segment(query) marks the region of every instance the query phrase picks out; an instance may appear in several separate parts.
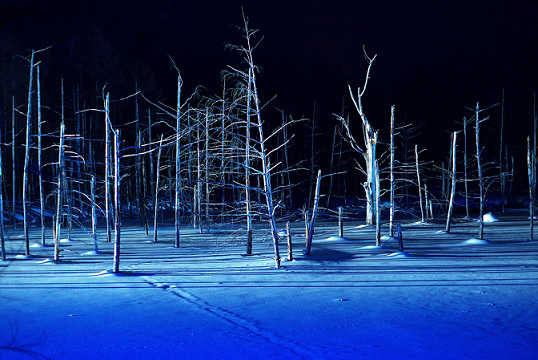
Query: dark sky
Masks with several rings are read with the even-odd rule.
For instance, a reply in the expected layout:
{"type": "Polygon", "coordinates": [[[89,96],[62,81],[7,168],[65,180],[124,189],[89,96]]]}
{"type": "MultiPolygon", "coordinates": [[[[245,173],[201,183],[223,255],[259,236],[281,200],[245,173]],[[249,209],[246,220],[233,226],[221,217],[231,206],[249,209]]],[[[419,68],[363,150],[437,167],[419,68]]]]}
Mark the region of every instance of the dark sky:
{"type": "MultiPolygon", "coordinates": [[[[164,0],[142,1],[32,1],[0,0],[0,42],[7,33],[21,37],[27,49],[47,46],[59,37],[68,39],[81,31],[85,24],[96,23],[102,30],[105,37],[128,58],[139,57],[150,65],[166,91],[172,91],[176,77],[170,70],[167,54],[174,58],[182,73],[187,91],[192,91],[196,85],[204,85],[211,93],[218,93],[220,88],[220,72],[229,64],[240,68],[240,55],[224,49],[224,43],[242,44],[241,34],[232,25],[242,25],[241,5],[249,19],[251,28],[257,29],[264,38],[255,54],[255,59],[262,68],[258,84],[266,101],[277,93],[274,105],[298,116],[311,116],[314,99],[325,124],[333,124],[334,118],[331,113],[340,113],[343,96],[349,104],[348,84],[355,89],[363,84],[366,65],[362,50],[363,44],[370,56],[377,54],[364,104],[366,113],[376,128],[385,128],[389,121],[390,105],[396,104],[398,117],[414,123],[424,120],[429,127],[453,131],[462,117],[472,115],[464,106],[474,107],[478,100],[485,107],[501,101],[501,90],[506,89],[506,120],[527,127],[533,119],[525,112],[532,110],[532,94],[538,84],[538,3],[530,1],[354,1],[180,1],[164,0]]],[[[500,108],[491,112],[492,119],[499,122],[500,108]]]]}

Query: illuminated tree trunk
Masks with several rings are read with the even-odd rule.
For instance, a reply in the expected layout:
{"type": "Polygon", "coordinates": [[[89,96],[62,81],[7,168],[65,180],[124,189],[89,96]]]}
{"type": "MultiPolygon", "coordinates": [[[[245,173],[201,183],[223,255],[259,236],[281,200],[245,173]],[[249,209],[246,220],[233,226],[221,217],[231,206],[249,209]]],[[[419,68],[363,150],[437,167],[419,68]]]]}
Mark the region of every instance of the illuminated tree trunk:
{"type": "Polygon", "coordinates": [[[389,225],[390,237],[394,237],[394,224],[395,202],[395,196],[394,192],[395,190],[394,167],[394,157],[395,153],[394,144],[394,120],[395,104],[391,108],[391,116],[390,139],[390,204],[389,225]]]}
{"type": "Polygon", "coordinates": [[[245,152],[244,169],[245,167],[245,204],[246,226],[247,243],[246,254],[251,256],[252,252],[252,223],[251,204],[250,181],[250,156],[251,124],[251,102],[252,80],[251,71],[249,68],[248,73],[247,91],[246,120],[245,152]]]}
{"type": "Polygon", "coordinates": [[[467,125],[467,120],[464,116],[463,120],[464,142],[464,176],[465,196],[465,200],[466,216],[468,219],[469,215],[469,206],[468,185],[467,164],[467,129],[466,131],[467,125]]]}
{"type": "Polygon", "coordinates": [[[159,203],[159,193],[160,171],[161,154],[162,146],[162,142],[163,138],[162,134],[159,143],[159,147],[157,159],[156,170],[156,178],[154,192],[154,231],[153,242],[157,242],[158,215],[159,203]]]}
{"type": "Polygon", "coordinates": [[[340,116],[339,119],[343,125],[346,132],[347,137],[352,148],[364,156],[366,163],[365,173],[367,178],[366,182],[363,186],[365,190],[367,203],[366,219],[366,223],[373,226],[376,218],[375,212],[377,208],[376,203],[376,174],[375,170],[376,152],[377,140],[378,132],[373,130],[370,123],[366,117],[362,107],[362,97],[366,89],[372,64],[376,57],[371,58],[365,53],[365,57],[368,62],[368,67],[365,82],[362,91],[359,87],[356,99],[349,87],[351,97],[357,111],[361,117],[363,128],[365,151],[360,147],[351,132],[349,121],[340,116]]]}
{"type": "Polygon", "coordinates": [[[451,153],[452,157],[451,162],[452,160],[452,168],[450,176],[451,176],[451,188],[449,200],[449,205],[447,213],[447,218],[445,231],[450,233],[451,217],[452,213],[454,204],[454,200],[456,188],[456,143],[457,133],[454,131],[452,141],[452,148],[451,153]]]}
{"type": "Polygon", "coordinates": [[[308,227],[308,232],[307,245],[305,255],[310,255],[313,236],[318,206],[319,202],[320,192],[321,170],[318,170],[314,200],[314,205],[312,211],[312,217],[310,221],[310,225],[308,227]]]}
{"type": "Polygon", "coordinates": [[[376,183],[375,190],[376,188],[375,197],[375,204],[376,208],[374,214],[375,212],[376,217],[375,221],[376,229],[376,246],[381,246],[381,227],[380,214],[381,216],[380,209],[380,173],[378,161],[376,159],[375,164],[375,177],[376,183]]]}
{"type": "Polygon", "coordinates": [[[60,235],[61,229],[62,209],[63,203],[62,205],[63,187],[64,181],[63,177],[65,172],[64,171],[65,164],[64,151],[64,142],[65,126],[63,121],[60,126],[59,152],[58,159],[58,169],[57,176],[58,174],[57,191],[56,212],[55,221],[54,244],[55,248],[54,253],[54,261],[59,261],[60,251],[60,235]]]}
{"type": "Polygon", "coordinates": [[[500,135],[499,158],[499,171],[501,179],[501,213],[504,213],[505,209],[505,197],[506,187],[505,174],[503,166],[503,144],[504,122],[504,89],[502,90],[501,111],[501,118],[500,135]]]}
{"type": "Polygon", "coordinates": [[[114,176],[115,198],[115,205],[114,203],[115,215],[114,219],[115,221],[115,230],[114,253],[114,262],[113,273],[119,273],[120,255],[120,247],[121,225],[121,200],[120,185],[121,181],[120,176],[120,156],[119,152],[120,148],[120,130],[118,129],[114,131],[114,176]]]}
{"type": "Polygon", "coordinates": [[[41,234],[41,242],[44,247],[46,245],[45,230],[45,196],[43,186],[43,175],[42,152],[42,125],[41,98],[40,75],[40,69],[37,65],[37,110],[38,148],[38,172],[39,182],[40,204],[40,212],[41,234]]]}
{"type": "Polygon", "coordinates": [[[91,181],[90,185],[91,189],[91,205],[92,227],[92,235],[94,242],[94,249],[97,254],[98,250],[97,222],[96,209],[96,182],[95,177],[93,174],[91,177],[91,181]]]}
{"type": "Polygon", "coordinates": [[[33,83],[34,57],[35,51],[32,50],[30,61],[30,70],[28,96],[28,104],[26,118],[26,131],[25,154],[23,180],[23,193],[22,197],[23,205],[24,227],[25,245],[25,251],[27,256],[30,256],[29,235],[29,223],[30,221],[28,193],[29,167],[31,143],[31,131],[32,101],[33,83]]]}
{"type": "MultiPolygon", "coordinates": [[[[3,186],[3,166],[2,149],[0,146],[0,239],[1,259],[6,260],[5,238],[4,231],[4,226],[3,209],[4,211],[3,202],[3,190],[2,192],[3,186]]],[[[1,141],[2,137],[1,130],[1,126],[0,128],[0,143],[1,141]]]]}
{"type": "Polygon", "coordinates": [[[415,154],[416,166],[417,180],[419,199],[419,203],[421,214],[421,221],[425,223],[425,217],[423,203],[422,190],[422,186],[421,182],[419,165],[418,154],[418,148],[416,144],[415,146],[415,154]]]}
{"type": "Polygon", "coordinates": [[[480,122],[488,119],[480,120],[479,117],[480,110],[479,109],[479,103],[477,102],[475,113],[475,130],[476,140],[475,138],[476,146],[477,168],[478,172],[479,190],[479,240],[483,240],[483,233],[484,221],[483,217],[484,213],[484,182],[482,164],[481,158],[480,137],[480,122]]]}
{"type": "Polygon", "coordinates": [[[109,93],[107,93],[105,101],[105,173],[104,177],[105,193],[105,216],[107,236],[107,242],[112,242],[111,227],[111,219],[110,212],[111,214],[110,203],[111,196],[110,185],[110,134],[111,126],[110,122],[109,101],[109,93]]]}
{"type": "Polygon", "coordinates": [[[178,70],[177,91],[176,123],[176,143],[175,184],[175,202],[174,213],[175,235],[175,242],[174,246],[179,249],[180,245],[180,207],[181,193],[182,189],[180,167],[181,161],[180,154],[181,156],[180,140],[181,122],[180,124],[181,113],[180,107],[181,105],[180,100],[182,84],[182,79],[178,70]]]}
{"type": "Polygon", "coordinates": [[[529,178],[529,238],[531,241],[534,240],[534,170],[534,163],[535,157],[533,152],[531,149],[531,141],[529,136],[527,136],[527,170],[529,178]]]}
{"type": "Polygon", "coordinates": [[[12,221],[13,229],[17,229],[16,206],[16,191],[17,185],[16,187],[17,182],[16,165],[16,134],[15,107],[15,98],[16,97],[12,96],[12,141],[11,145],[12,155],[12,215],[12,221]]]}

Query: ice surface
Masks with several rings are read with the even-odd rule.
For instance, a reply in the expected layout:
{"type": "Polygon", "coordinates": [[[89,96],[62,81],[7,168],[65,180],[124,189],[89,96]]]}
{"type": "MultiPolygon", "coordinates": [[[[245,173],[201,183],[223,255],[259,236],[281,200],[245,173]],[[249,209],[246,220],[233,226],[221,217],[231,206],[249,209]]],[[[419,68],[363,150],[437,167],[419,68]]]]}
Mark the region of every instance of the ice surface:
{"type": "MultiPolygon", "coordinates": [[[[384,359],[537,359],[538,350],[538,241],[528,241],[528,221],[500,217],[499,223],[485,227],[486,242],[476,241],[477,225],[475,221],[454,223],[450,237],[438,233],[445,225],[432,223],[427,226],[402,223],[405,253],[398,253],[398,243],[385,237],[382,248],[375,246],[375,228],[357,226],[350,221],[344,232],[345,240],[339,238],[337,225],[320,221],[315,232],[310,256],[301,255],[304,245],[304,226],[299,222],[291,226],[295,261],[283,261],[281,269],[275,270],[271,237],[264,223],[254,228],[253,256],[244,256],[246,236],[240,231],[217,231],[203,234],[191,229],[182,229],[181,248],[174,248],[174,227],[163,225],[157,243],[149,242],[142,228],[131,225],[122,230],[120,275],[112,273],[113,245],[100,238],[99,254],[95,254],[93,240],[85,230],[74,230],[73,237],[79,240],[61,244],[61,262],[52,262],[54,247],[32,248],[32,260],[24,257],[24,240],[11,229],[6,229],[8,261],[0,263],[0,359],[384,359]]],[[[40,241],[38,228],[32,228],[32,242],[40,241]]],[[[281,239],[281,255],[286,254],[286,241],[281,239]]]]}

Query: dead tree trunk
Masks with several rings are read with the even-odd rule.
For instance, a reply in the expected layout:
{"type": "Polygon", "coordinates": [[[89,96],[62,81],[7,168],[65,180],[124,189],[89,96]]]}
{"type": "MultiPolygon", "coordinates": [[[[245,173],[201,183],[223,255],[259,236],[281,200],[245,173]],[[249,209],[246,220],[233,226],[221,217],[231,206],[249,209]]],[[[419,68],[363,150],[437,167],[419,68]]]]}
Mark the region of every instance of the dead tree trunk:
{"type": "Polygon", "coordinates": [[[210,228],[209,210],[210,200],[210,190],[209,177],[210,173],[209,166],[210,168],[209,149],[209,111],[210,110],[206,109],[205,124],[205,147],[204,152],[205,160],[204,164],[205,170],[205,212],[205,216],[206,230],[209,234],[210,228]]]}
{"type": "Polygon", "coordinates": [[[54,243],[55,247],[54,254],[54,261],[59,261],[60,251],[60,235],[61,227],[60,227],[62,215],[62,203],[63,183],[64,183],[63,179],[65,162],[64,155],[64,142],[65,126],[63,121],[60,126],[59,152],[58,163],[58,174],[57,191],[57,195],[55,223],[56,231],[55,229],[54,243]]]}
{"type": "Polygon", "coordinates": [[[34,60],[35,51],[32,50],[30,61],[30,70],[28,96],[28,104],[26,118],[26,132],[25,155],[24,165],[22,197],[23,205],[24,228],[25,244],[25,251],[27,256],[30,256],[29,235],[30,218],[29,209],[28,191],[29,171],[29,167],[31,143],[31,127],[32,123],[31,119],[32,113],[32,101],[34,60]]]}
{"type": "MultiPolygon", "coordinates": [[[[4,229],[4,224],[3,209],[4,211],[3,202],[3,190],[2,192],[3,186],[3,166],[2,149],[0,146],[0,237],[1,259],[6,260],[5,238],[4,229]]],[[[2,137],[1,130],[1,126],[0,128],[0,144],[2,137]]]]}
{"type": "Polygon", "coordinates": [[[364,186],[366,193],[367,204],[366,223],[373,226],[376,217],[375,212],[377,208],[375,203],[376,185],[375,172],[376,150],[378,132],[373,130],[363,111],[362,104],[362,97],[366,89],[372,64],[377,55],[372,58],[368,57],[365,51],[365,57],[368,63],[368,67],[365,82],[362,91],[359,87],[357,98],[354,97],[350,87],[349,89],[351,97],[356,109],[360,116],[362,121],[365,146],[365,150],[362,149],[352,135],[349,124],[342,116],[338,117],[344,128],[350,144],[354,150],[362,154],[366,161],[366,174],[367,180],[364,186]]]}
{"type": "Polygon", "coordinates": [[[422,186],[421,182],[419,165],[418,154],[418,148],[416,144],[415,146],[415,156],[416,166],[417,180],[419,199],[419,205],[421,213],[421,222],[425,222],[425,217],[423,203],[422,190],[422,186]]]}
{"type": "Polygon", "coordinates": [[[105,166],[104,182],[105,188],[105,216],[107,236],[107,243],[112,241],[111,229],[110,202],[111,197],[110,184],[110,135],[111,125],[110,121],[109,100],[109,93],[107,93],[105,100],[105,166]]]}
{"type": "Polygon", "coordinates": [[[394,120],[395,104],[391,108],[391,115],[390,138],[390,206],[389,223],[390,237],[394,237],[394,224],[395,202],[395,190],[394,167],[395,156],[394,141],[394,120]]]}
{"type": "Polygon", "coordinates": [[[174,214],[175,236],[175,242],[174,247],[179,248],[180,246],[180,215],[181,186],[182,186],[181,181],[181,147],[180,139],[181,123],[180,118],[181,120],[181,104],[180,100],[182,85],[182,79],[178,70],[177,98],[176,119],[176,162],[175,171],[176,169],[175,178],[175,201],[174,214]]]}
{"type": "Polygon", "coordinates": [[[479,102],[477,102],[475,109],[469,109],[475,112],[475,140],[476,146],[477,168],[478,172],[479,194],[479,240],[483,240],[483,229],[484,221],[483,217],[484,213],[485,188],[483,172],[482,164],[481,155],[482,150],[480,146],[480,123],[487,120],[489,116],[481,120],[480,121],[479,114],[483,111],[488,109],[484,109],[480,110],[479,106],[479,102]]]}
{"type": "Polygon", "coordinates": [[[339,206],[338,209],[338,220],[339,234],[339,238],[343,238],[343,210],[342,206],[339,206]]]}
{"type": "Polygon", "coordinates": [[[16,162],[16,132],[15,109],[15,98],[16,97],[12,96],[12,140],[11,144],[12,156],[12,215],[12,221],[13,229],[17,229],[16,205],[16,196],[17,198],[16,191],[17,185],[16,162]]]}
{"type": "Polygon", "coordinates": [[[45,230],[45,196],[43,186],[43,175],[42,152],[42,123],[41,100],[40,71],[39,66],[37,66],[37,108],[37,114],[38,144],[38,172],[39,182],[40,204],[40,212],[41,234],[41,242],[44,247],[46,245],[45,230]]]}
{"type": "Polygon", "coordinates": [[[502,90],[501,113],[500,139],[499,154],[499,170],[501,181],[500,179],[501,185],[501,213],[504,213],[505,209],[505,186],[506,188],[505,175],[503,165],[503,144],[504,122],[504,89],[502,90]]]}
{"type": "Polygon", "coordinates": [[[251,109],[252,87],[252,78],[250,69],[248,70],[247,93],[246,117],[245,154],[245,159],[244,163],[245,171],[245,203],[246,225],[247,244],[246,255],[252,255],[252,223],[251,204],[250,181],[250,155],[251,125],[251,109]]]}
{"type": "Polygon", "coordinates": [[[157,159],[156,170],[156,177],[154,193],[154,231],[153,242],[157,242],[158,215],[159,203],[159,189],[160,173],[160,169],[161,155],[163,135],[162,134],[159,143],[159,147],[157,159]]]}
{"type": "Polygon", "coordinates": [[[292,236],[289,224],[289,220],[286,224],[287,243],[288,247],[288,261],[293,261],[292,239],[292,236]]]}
{"type": "Polygon", "coordinates": [[[533,151],[531,149],[531,141],[529,136],[527,136],[527,170],[529,178],[529,238],[531,241],[534,240],[534,171],[534,159],[535,159],[533,151]]]}
{"type": "Polygon", "coordinates": [[[115,221],[115,231],[114,252],[114,256],[113,273],[119,273],[120,255],[120,246],[121,224],[121,200],[120,185],[121,181],[120,176],[120,130],[118,129],[114,131],[114,177],[115,199],[114,203],[115,215],[114,219],[115,221]]]}
{"type": "Polygon", "coordinates": [[[452,157],[451,162],[452,160],[452,169],[450,174],[452,183],[451,184],[451,188],[449,200],[449,205],[447,213],[447,218],[445,232],[450,233],[451,217],[453,209],[454,201],[456,186],[456,141],[457,133],[454,131],[452,141],[452,152],[451,150],[452,157]]]}
{"type": "Polygon", "coordinates": [[[464,142],[464,177],[465,195],[465,199],[466,217],[469,218],[469,203],[468,184],[467,163],[467,130],[466,132],[467,124],[467,120],[465,116],[463,119],[464,142]]]}
{"type": "Polygon", "coordinates": [[[375,176],[376,182],[375,203],[376,207],[375,211],[376,217],[375,223],[376,227],[376,246],[381,246],[381,232],[380,209],[380,173],[378,161],[376,159],[375,164],[375,176]]]}
{"type": "Polygon", "coordinates": [[[319,204],[320,190],[321,174],[321,170],[322,169],[318,170],[316,185],[314,201],[314,205],[312,211],[312,216],[309,227],[308,228],[308,234],[307,245],[305,253],[305,255],[310,255],[313,236],[317,212],[318,204],[319,204]]]}
{"type": "Polygon", "coordinates": [[[97,225],[96,202],[96,184],[95,175],[92,174],[91,179],[90,188],[91,186],[91,205],[92,227],[92,235],[94,242],[94,249],[97,254],[98,252],[98,246],[97,225]]]}

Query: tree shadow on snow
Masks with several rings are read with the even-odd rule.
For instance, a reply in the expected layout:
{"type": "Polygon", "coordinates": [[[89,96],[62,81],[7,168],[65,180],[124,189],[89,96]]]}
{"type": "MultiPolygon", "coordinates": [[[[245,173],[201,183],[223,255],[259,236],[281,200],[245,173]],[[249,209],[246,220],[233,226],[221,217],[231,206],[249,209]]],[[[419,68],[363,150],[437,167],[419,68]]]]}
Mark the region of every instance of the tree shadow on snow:
{"type": "Polygon", "coordinates": [[[317,246],[311,250],[310,255],[301,255],[296,258],[307,260],[316,261],[344,261],[353,259],[356,255],[355,253],[326,248],[317,246]]]}

